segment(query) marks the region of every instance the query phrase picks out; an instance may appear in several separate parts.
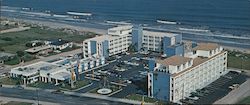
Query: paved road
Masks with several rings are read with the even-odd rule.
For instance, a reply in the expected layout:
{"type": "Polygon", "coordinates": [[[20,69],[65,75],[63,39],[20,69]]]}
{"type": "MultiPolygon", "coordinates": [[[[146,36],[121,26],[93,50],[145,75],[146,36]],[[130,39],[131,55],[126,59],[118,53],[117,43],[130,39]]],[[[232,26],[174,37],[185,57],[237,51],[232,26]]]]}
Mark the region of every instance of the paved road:
{"type": "Polygon", "coordinates": [[[42,101],[56,103],[63,105],[103,105],[126,105],[123,103],[113,102],[100,99],[89,98],[85,97],[73,96],[75,95],[70,96],[61,94],[53,94],[49,92],[41,90],[38,91],[38,92],[30,90],[24,90],[9,88],[2,88],[4,87],[0,88],[0,96],[6,97],[10,97],[23,99],[34,100],[34,102],[37,102],[37,98],[38,99],[42,101]],[[36,97],[39,96],[39,98],[36,97]]]}
{"type": "Polygon", "coordinates": [[[247,96],[250,96],[250,79],[249,79],[241,85],[240,86],[240,87],[232,91],[227,95],[221,99],[216,101],[214,104],[234,104],[241,100],[242,99],[247,96]]]}

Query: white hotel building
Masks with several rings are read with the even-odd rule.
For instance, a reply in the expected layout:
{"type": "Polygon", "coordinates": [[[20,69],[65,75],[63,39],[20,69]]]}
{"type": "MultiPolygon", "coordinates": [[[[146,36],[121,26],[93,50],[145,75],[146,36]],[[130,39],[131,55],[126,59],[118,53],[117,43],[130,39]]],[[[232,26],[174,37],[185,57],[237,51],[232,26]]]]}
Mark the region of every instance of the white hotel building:
{"type": "Polygon", "coordinates": [[[83,53],[84,57],[88,57],[92,55],[103,56],[107,57],[113,55],[123,52],[125,52],[129,49],[128,48],[131,43],[131,37],[130,33],[132,30],[132,26],[122,26],[118,27],[112,28],[108,30],[108,35],[96,36],[98,37],[91,38],[84,41],[83,42],[83,53]]]}
{"type": "Polygon", "coordinates": [[[228,73],[227,68],[227,52],[222,50],[223,48],[216,44],[207,43],[203,43],[196,46],[193,50],[193,52],[184,57],[176,55],[165,59],[150,60],[149,63],[150,72],[148,74],[148,96],[162,100],[174,102],[180,102],[180,100],[186,97],[190,96],[190,93],[196,91],[194,90],[203,88],[217,79],[221,76],[228,73]]]}
{"type": "Polygon", "coordinates": [[[163,52],[169,53],[167,52],[166,51],[168,46],[172,46],[172,49],[178,49],[175,51],[170,52],[174,54],[177,53],[182,53],[182,47],[178,47],[181,46],[182,36],[178,34],[169,33],[165,32],[161,32],[147,31],[142,29],[142,27],[128,25],[126,26],[120,26],[108,29],[108,31],[107,35],[98,36],[87,40],[83,41],[83,55],[84,57],[88,57],[94,55],[107,57],[113,55],[120,53],[125,52],[129,50],[129,47],[133,46],[134,49],[138,51],[143,50],[148,51],[148,50],[152,51],[163,52]],[[179,44],[178,46],[173,46],[176,45],[179,44]]]}

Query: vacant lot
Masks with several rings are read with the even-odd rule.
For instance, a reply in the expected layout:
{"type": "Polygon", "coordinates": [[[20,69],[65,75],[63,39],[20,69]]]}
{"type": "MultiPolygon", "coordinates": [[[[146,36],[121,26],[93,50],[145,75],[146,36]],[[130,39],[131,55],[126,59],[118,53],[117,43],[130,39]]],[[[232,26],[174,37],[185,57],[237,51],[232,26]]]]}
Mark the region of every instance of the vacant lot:
{"type": "Polygon", "coordinates": [[[242,69],[250,70],[250,54],[247,54],[239,52],[232,51],[228,51],[228,67],[230,67],[242,69]]]}
{"type": "Polygon", "coordinates": [[[43,40],[56,39],[60,38],[62,39],[71,41],[76,42],[81,42],[86,39],[92,37],[96,36],[95,35],[94,33],[88,33],[85,35],[75,35],[66,33],[61,31],[62,30],[47,29],[43,29],[36,27],[34,27],[29,30],[18,32],[14,32],[10,33],[0,34],[0,49],[4,50],[6,52],[12,53],[16,53],[16,51],[23,51],[27,49],[29,49],[24,45],[30,41],[37,40],[43,40]]]}
{"type": "Polygon", "coordinates": [[[250,104],[250,96],[247,97],[237,103],[238,104],[250,104]]]}

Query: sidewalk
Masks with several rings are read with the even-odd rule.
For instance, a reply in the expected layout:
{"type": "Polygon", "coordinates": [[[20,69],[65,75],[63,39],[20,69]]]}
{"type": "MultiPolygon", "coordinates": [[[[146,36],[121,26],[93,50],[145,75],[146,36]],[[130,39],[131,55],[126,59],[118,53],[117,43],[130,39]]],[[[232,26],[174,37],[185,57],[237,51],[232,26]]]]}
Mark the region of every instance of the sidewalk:
{"type": "MultiPolygon", "coordinates": [[[[36,104],[38,103],[38,101],[34,100],[25,99],[13,98],[0,96],[0,101],[2,101],[0,104],[4,104],[11,101],[24,102],[36,104]]],[[[61,105],[57,103],[56,103],[41,101],[40,102],[39,100],[39,104],[46,105],[61,105]]]]}

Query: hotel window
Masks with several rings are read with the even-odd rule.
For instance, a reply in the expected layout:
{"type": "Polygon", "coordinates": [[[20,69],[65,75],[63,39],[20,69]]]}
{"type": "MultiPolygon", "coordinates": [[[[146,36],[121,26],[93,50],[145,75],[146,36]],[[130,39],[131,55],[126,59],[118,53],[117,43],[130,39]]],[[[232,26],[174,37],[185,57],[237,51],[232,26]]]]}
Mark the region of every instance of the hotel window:
{"type": "Polygon", "coordinates": [[[181,66],[177,66],[177,71],[179,71],[180,67],[181,66]]]}

